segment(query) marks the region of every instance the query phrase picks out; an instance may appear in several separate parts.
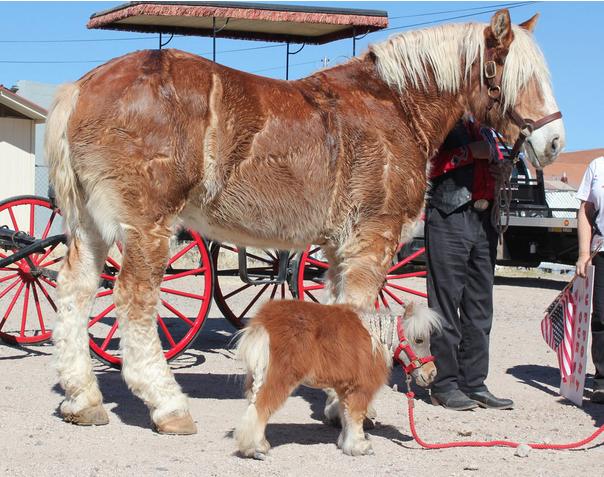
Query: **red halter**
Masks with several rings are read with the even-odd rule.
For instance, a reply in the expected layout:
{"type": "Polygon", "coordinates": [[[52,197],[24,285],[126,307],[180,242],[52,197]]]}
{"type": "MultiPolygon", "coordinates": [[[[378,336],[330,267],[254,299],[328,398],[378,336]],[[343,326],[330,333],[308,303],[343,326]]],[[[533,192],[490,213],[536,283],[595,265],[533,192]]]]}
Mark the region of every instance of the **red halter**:
{"type": "Polygon", "coordinates": [[[424,357],[418,358],[408,341],[405,335],[403,325],[403,317],[399,316],[397,318],[397,328],[399,343],[394,353],[394,359],[401,364],[406,374],[410,374],[415,370],[421,368],[425,363],[432,362],[436,359],[431,355],[424,357]],[[402,352],[405,352],[409,360],[409,364],[406,366],[400,356],[402,352]]]}

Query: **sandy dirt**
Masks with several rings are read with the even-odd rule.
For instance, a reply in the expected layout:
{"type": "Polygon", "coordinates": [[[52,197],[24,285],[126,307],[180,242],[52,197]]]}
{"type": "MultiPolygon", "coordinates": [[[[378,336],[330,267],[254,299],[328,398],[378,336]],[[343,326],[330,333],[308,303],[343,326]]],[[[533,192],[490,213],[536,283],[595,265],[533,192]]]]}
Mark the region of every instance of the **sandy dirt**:
{"type": "MultiPolygon", "coordinates": [[[[98,363],[95,367],[110,417],[109,425],[101,427],[79,427],[62,422],[56,413],[63,396],[51,366],[52,345],[18,348],[0,344],[0,475],[14,476],[209,475],[394,475],[425,476],[497,475],[504,476],[598,475],[604,456],[603,437],[584,450],[556,452],[532,450],[526,458],[517,457],[510,448],[480,449],[422,450],[410,436],[401,370],[395,368],[390,386],[382,389],[377,399],[378,424],[369,431],[376,455],[354,458],[343,455],[335,446],[339,431],[322,423],[323,392],[301,387],[271,421],[266,434],[273,447],[266,462],[247,460],[236,455],[232,432],[245,407],[241,389],[242,368],[229,349],[233,330],[214,305],[202,333],[192,347],[172,364],[177,380],[190,397],[191,410],[200,430],[196,436],[161,436],[151,431],[147,408],[128,391],[118,372],[98,363]]],[[[478,410],[459,413],[430,405],[425,391],[417,390],[416,413],[418,432],[426,441],[509,439],[525,442],[566,442],[582,439],[604,423],[604,407],[585,402],[581,409],[557,396],[559,377],[555,356],[541,340],[539,324],[544,309],[564,285],[564,278],[498,277],[495,289],[495,321],[492,333],[491,372],[487,384],[495,394],[515,399],[516,407],[513,411],[478,410]]],[[[594,371],[590,360],[588,372],[594,371]]]]}

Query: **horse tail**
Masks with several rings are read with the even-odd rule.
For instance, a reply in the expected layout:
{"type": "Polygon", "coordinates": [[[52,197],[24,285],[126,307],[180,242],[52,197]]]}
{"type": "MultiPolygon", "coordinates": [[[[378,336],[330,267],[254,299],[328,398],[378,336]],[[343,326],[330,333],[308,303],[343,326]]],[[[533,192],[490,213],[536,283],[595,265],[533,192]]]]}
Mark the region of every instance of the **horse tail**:
{"type": "Polygon", "coordinates": [[[247,397],[250,403],[254,404],[258,393],[265,380],[268,369],[270,356],[270,342],[269,335],[265,327],[261,325],[251,325],[241,332],[241,337],[238,341],[236,355],[243,362],[252,381],[250,387],[247,392],[247,397]]]}
{"type": "Polygon", "coordinates": [[[77,104],[79,93],[79,86],[75,83],[68,83],[59,88],[49,112],[46,124],[45,139],[45,152],[49,167],[49,174],[50,182],[54,189],[58,204],[65,219],[68,229],[72,234],[76,231],[78,222],[78,211],[83,205],[81,184],[78,179],[71,160],[70,149],[67,133],[69,120],[77,104]]]}
{"type": "Polygon", "coordinates": [[[239,449],[243,452],[247,449],[254,447],[254,443],[259,441],[262,431],[258,426],[259,418],[256,403],[257,396],[266,378],[270,357],[270,343],[268,331],[261,325],[251,325],[243,331],[237,345],[236,356],[244,362],[248,375],[247,390],[246,394],[249,404],[235,432],[234,436],[239,445],[239,449]]]}

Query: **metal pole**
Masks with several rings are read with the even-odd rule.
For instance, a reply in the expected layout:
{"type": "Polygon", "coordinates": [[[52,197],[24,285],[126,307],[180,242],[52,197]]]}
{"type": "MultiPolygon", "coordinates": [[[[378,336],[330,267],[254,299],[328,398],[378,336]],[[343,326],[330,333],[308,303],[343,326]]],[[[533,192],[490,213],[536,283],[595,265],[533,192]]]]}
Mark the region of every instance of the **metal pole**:
{"type": "Polygon", "coordinates": [[[160,31],[159,36],[159,50],[163,49],[162,48],[162,34],[160,31]]]}
{"type": "Polygon", "coordinates": [[[213,62],[216,62],[216,19],[217,18],[213,17],[213,62]]]}
{"type": "Polygon", "coordinates": [[[352,39],[353,41],[352,54],[353,58],[356,54],[356,30],[354,25],[352,28],[353,32],[352,39]]]}
{"type": "Polygon", "coordinates": [[[285,79],[288,80],[289,72],[289,65],[290,47],[290,43],[288,40],[287,44],[286,55],[286,75],[285,79]]]}

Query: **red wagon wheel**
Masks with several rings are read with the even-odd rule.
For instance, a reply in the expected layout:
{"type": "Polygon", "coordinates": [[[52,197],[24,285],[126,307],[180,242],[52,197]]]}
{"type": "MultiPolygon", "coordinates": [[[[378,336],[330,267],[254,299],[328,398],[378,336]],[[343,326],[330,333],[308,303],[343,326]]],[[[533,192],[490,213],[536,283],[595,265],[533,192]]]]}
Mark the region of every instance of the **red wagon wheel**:
{"type": "MultiPolygon", "coordinates": [[[[214,299],[223,316],[237,329],[243,328],[248,320],[265,300],[294,298],[287,280],[280,282],[276,282],[282,258],[277,250],[246,249],[246,260],[248,264],[249,282],[245,282],[241,280],[238,258],[238,249],[235,245],[214,243],[211,251],[215,274],[214,299]],[[276,283],[253,283],[268,280],[276,283]]],[[[288,256],[287,267],[295,255],[292,251],[288,256]]]]}
{"type": "MultiPolygon", "coordinates": [[[[171,241],[171,257],[161,284],[157,318],[158,330],[166,358],[170,360],[182,353],[197,337],[208,314],[212,298],[213,274],[212,265],[206,243],[196,232],[188,231],[171,241]]],[[[101,289],[97,295],[89,323],[90,349],[100,360],[114,367],[121,367],[121,356],[119,348],[119,330],[113,299],[113,286],[121,267],[121,254],[120,247],[112,247],[101,276],[101,289]]]]}
{"type": "MultiPolygon", "coordinates": [[[[426,298],[425,285],[419,278],[427,276],[425,270],[410,269],[411,263],[418,260],[425,253],[425,247],[420,248],[414,252],[404,256],[400,252],[404,246],[400,243],[396,261],[389,269],[383,286],[379,293],[375,303],[377,309],[385,307],[393,310],[394,312],[413,296],[426,298]]],[[[298,298],[304,300],[311,300],[317,302],[323,302],[325,282],[325,275],[329,266],[319,246],[310,246],[300,257],[294,269],[294,281],[298,298]]]]}
{"type": "MultiPolygon", "coordinates": [[[[0,339],[7,342],[22,344],[34,344],[44,342],[50,338],[52,323],[56,312],[55,295],[56,278],[66,247],[62,242],[56,242],[42,250],[31,254],[5,267],[0,269],[0,339]]],[[[18,233],[20,237],[28,241],[44,239],[62,234],[62,220],[58,212],[47,198],[35,196],[18,196],[0,202],[0,225],[18,233]]],[[[0,251],[0,259],[8,258],[17,251],[18,247],[11,247],[9,243],[4,243],[0,251]]]]}

